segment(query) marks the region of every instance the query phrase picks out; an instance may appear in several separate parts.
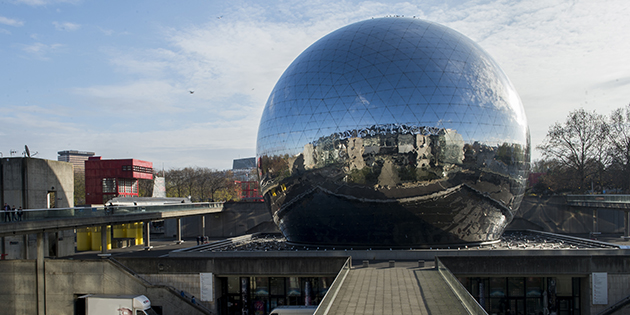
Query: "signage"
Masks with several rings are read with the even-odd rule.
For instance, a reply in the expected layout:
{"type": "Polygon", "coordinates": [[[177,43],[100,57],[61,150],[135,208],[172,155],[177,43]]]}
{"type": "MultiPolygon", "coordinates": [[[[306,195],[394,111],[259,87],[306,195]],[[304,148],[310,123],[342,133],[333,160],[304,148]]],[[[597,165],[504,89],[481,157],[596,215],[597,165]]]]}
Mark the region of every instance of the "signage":
{"type": "Polygon", "coordinates": [[[599,304],[602,305],[608,305],[608,296],[607,273],[603,272],[601,273],[592,273],[592,288],[593,300],[592,304],[595,305],[599,304]]]}
{"type": "Polygon", "coordinates": [[[201,294],[200,300],[203,301],[207,301],[212,302],[213,300],[213,274],[211,273],[200,273],[200,296],[201,294]]]}

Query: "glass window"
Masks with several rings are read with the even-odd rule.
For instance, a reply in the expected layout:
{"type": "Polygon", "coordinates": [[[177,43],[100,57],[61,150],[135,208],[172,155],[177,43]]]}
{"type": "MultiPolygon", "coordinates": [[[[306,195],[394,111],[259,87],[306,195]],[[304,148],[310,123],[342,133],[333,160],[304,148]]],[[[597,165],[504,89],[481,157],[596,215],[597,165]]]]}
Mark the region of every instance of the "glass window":
{"type": "Polygon", "coordinates": [[[570,277],[557,277],[556,280],[556,292],[557,296],[571,296],[573,295],[572,288],[572,278],[570,277]]]}
{"type": "Polygon", "coordinates": [[[269,282],[269,278],[265,277],[252,277],[251,280],[251,289],[254,296],[268,296],[269,294],[269,288],[268,284],[269,282]]]}
{"type": "Polygon", "coordinates": [[[514,297],[520,297],[524,296],[524,278],[517,278],[510,277],[508,280],[509,292],[509,296],[514,297]]]}
{"type": "Polygon", "coordinates": [[[543,306],[543,302],[542,298],[527,298],[526,301],[526,309],[528,314],[536,314],[543,313],[544,315],[543,306]]]}
{"type": "Polygon", "coordinates": [[[528,277],[526,280],[526,296],[529,297],[540,297],[542,296],[543,288],[543,283],[542,278],[538,277],[528,277]]]}
{"type": "Polygon", "coordinates": [[[505,297],[506,295],[506,283],[505,278],[490,278],[490,288],[489,293],[490,297],[505,297]]]}
{"type": "Polygon", "coordinates": [[[116,179],[114,178],[103,178],[102,181],[102,192],[105,193],[115,193],[116,191],[116,179]]]}
{"type": "Polygon", "coordinates": [[[228,293],[233,294],[239,294],[240,292],[239,277],[227,277],[227,289],[228,293]]]}
{"type": "Polygon", "coordinates": [[[301,291],[299,279],[298,277],[291,277],[287,278],[287,296],[299,296],[301,295],[301,291]]]}

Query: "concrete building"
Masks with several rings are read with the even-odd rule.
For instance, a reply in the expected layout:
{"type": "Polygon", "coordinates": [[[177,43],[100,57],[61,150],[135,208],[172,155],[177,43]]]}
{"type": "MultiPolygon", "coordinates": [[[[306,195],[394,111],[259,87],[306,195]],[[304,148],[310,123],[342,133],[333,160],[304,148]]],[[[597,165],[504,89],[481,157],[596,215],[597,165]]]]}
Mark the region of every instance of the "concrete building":
{"type": "Polygon", "coordinates": [[[18,207],[21,206],[25,209],[37,209],[74,207],[74,182],[73,167],[71,163],[41,159],[36,158],[18,157],[10,157],[0,159],[0,203],[4,204],[5,202],[12,206],[18,207]]]}
{"type": "MultiPolygon", "coordinates": [[[[31,209],[50,209],[74,207],[74,176],[72,164],[67,162],[25,157],[5,157],[0,160],[0,204],[8,203],[12,207],[18,208],[23,206],[24,212],[23,219],[28,220],[31,209]]],[[[0,252],[3,259],[35,259],[36,235],[20,235],[14,236],[2,237],[0,252]]],[[[75,248],[74,231],[69,230],[50,233],[45,233],[44,244],[48,256],[53,257],[72,255],[75,248]]],[[[3,214],[2,221],[6,219],[3,214]]]]}
{"type": "Polygon", "coordinates": [[[90,157],[94,156],[96,154],[93,152],[84,151],[70,150],[63,151],[58,151],[58,161],[68,162],[72,164],[75,172],[83,173],[85,169],[84,162],[90,157]]]}

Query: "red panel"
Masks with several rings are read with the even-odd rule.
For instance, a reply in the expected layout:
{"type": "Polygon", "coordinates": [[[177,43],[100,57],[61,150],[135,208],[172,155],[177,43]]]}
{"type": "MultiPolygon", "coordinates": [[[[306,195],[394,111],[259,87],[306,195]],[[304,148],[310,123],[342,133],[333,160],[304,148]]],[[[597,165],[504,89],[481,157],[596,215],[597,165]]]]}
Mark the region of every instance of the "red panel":
{"type": "MultiPolygon", "coordinates": [[[[103,202],[102,181],[105,178],[128,179],[153,179],[152,168],[152,162],[135,159],[116,159],[104,160],[99,157],[90,157],[85,163],[86,202],[89,204],[100,204],[103,202]]],[[[128,196],[138,196],[138,193],[125,193],[117,194],[111,194],[115,196],[121,195],[128,196]]]]}

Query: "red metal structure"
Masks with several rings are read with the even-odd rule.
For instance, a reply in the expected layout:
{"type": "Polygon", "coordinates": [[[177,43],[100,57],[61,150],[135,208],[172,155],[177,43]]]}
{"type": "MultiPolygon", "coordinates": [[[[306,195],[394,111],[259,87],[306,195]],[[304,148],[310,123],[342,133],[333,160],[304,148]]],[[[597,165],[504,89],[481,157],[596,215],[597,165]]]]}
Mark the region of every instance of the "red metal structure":
{"type": "Polygon", "coordinates": [[[138,196],[138,179],[153,179],[153,173],[152,162],[145,161],[134,159],[116,159],[104,160],[99,157],[90,157],[85,163],[85,182],[86,204],[103,204],[115,197],[129,197],[138,196]]]}
{"type": "Polygon", "coordinates": [[[263,197],[259,192],[258,181],[234,181],[240,188],[241,195],[239,199],[246,201],[263,201],[263,197]]]}

